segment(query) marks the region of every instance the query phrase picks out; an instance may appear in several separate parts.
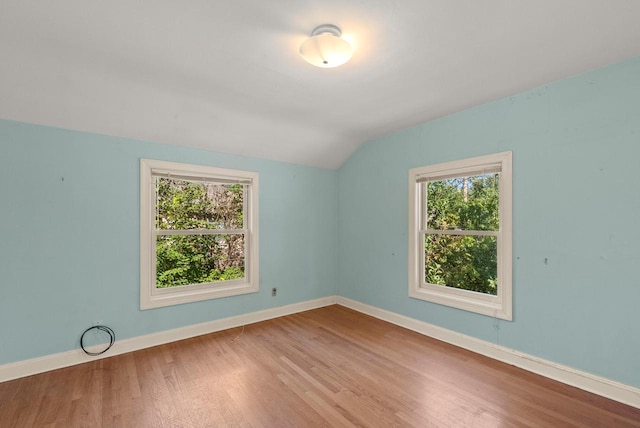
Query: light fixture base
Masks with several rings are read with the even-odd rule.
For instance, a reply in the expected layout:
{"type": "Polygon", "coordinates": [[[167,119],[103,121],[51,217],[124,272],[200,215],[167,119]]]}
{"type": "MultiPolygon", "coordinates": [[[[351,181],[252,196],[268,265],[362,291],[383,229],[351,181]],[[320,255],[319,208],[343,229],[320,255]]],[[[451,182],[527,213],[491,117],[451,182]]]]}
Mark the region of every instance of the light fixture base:
{"type": "Polygon", "coordinates": [[[342,33],[340,29],[340,28],[335,25],[329,24],[324,24],[317,26],[313,31],[312,30],[311,37],[322,34],[329,34],[333,35],[337,37],[341,37],[342,33]]]}

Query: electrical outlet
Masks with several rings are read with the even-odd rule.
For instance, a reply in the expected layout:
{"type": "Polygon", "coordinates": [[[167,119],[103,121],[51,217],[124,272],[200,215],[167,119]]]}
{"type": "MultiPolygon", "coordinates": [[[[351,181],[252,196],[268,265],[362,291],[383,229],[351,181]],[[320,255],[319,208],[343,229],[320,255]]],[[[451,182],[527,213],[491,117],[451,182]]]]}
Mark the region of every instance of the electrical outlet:
{"type": "Polygon", "coordinates": [[[277,288],[273,287],[275,288],[272,288],[272,296],[276,296],[277,294],[277,288]]]}

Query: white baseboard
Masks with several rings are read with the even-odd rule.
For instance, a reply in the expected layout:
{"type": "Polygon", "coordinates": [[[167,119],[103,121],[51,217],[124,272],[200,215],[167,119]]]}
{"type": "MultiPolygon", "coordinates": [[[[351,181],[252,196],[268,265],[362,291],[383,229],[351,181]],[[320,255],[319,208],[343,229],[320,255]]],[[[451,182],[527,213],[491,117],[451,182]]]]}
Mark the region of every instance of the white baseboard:
{"type": "Polygon", "coordinates": [[[453,331],[431,324],[391,312],[343,297],[337,296],[337,304],[341,305],[374,317],[456,346],[472,351],[546,377],[640,409],[640,389],[556,363],[453,331]]]}
{"type": "Polygon", "coordinates": [[[109,351],[104,354],[93,357],[87,355],[79,349],[2,365],[0,365],[0,382],[7,381],[44,372],[113,356],[146,348],[210,333],[224,330],[309,310],[331,305],[336,303],[336,295],[259,311],[160,332],[122,340],[117,340],[109,351]]]}
{"type": "Polygon", "coordinates": [[[391,312],[340,296],[330,296],[322,298],[254,312],[137,337],[116,341],[111,349],[105,354],[92,358],[79,349],[7,364],[0,365],[0,382],[7,381],[31,375],[113,356],[146,348],[257,322],[331,305],[336,303],[374,317],[431,337],[570,385],[640,409],[640,389],[546,360],[421,321],[391,312]]]}

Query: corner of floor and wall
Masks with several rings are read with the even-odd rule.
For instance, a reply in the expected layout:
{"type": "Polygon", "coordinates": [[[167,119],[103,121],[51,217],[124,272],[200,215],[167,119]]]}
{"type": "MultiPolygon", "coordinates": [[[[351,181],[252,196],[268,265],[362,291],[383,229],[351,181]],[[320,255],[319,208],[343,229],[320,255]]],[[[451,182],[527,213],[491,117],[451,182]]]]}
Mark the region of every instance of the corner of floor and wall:
{"type": "Polygon", "coordinates": [[[111,355],[303,310],[338,303],[640,408],[640,310],[640,288],[635,269],[640,257],[640,229],[634,226],[640,204],[634,188],[640,147],[640,58],[634,58],[390,134],[362,145],[338,171],[0,120],[0,292],[0,381],[89,360],[77,347],[81,331],[99,321],[113,328],[118,338],[111,355]],[[139,161],[140,157],[259,171],[260,179],[260,293],[141,311],[139,307],[139,161]],[[410,298],[408,294],[408,172],[409,168],[509,150],[513,151],[513,321],[499,320],[410,298]]]}

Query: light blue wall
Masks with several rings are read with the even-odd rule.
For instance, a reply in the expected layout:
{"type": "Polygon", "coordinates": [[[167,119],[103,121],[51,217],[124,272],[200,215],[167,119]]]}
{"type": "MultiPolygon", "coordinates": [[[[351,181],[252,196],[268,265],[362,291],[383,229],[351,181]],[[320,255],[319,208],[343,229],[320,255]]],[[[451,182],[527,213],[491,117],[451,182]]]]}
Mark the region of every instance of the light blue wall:
{"type": "Polygon", "coordinates": [[[337,171],[219,154],[203,151],[4,121],[0,121],[0,364],[47,355],[78,348],[79,335],[95,321],[101,321],[115,330],[118,340],[335,294],[336,290],[337,206],[337,171]],[[139,157],[258,171],[260,176],[260,293],[143,311],[139,310],[139,157]],[[271,287],[278,287],[278,297],[271,297],[271,287]]]}
{"type": "Polygon", "coordinates": [[[338,172],[0,120],[0,364],[76,349],[79,333],[97,319],[112,327],[122,339],[339,293],[346,297],[609,378],[640,388],[640,309],[639,251],[640,227],[636,226],[640,205],[640,194],[636,191],[640,151],[640,57],[402,131],[364,144],[338,172]],[[139,217],[138,160],[142,157],[260,171],[261,293],[145,311],[139,311],[139,217]],[[409,298],[407,290],[407,180],[408,168],[507,150],[514,152],[514,322],[506,322],[409,298]],[[270,297],[270,287],[279,287],[278,297],[270,297]]]}
{"type": "Polygon", "coordinates": [[[638,190],[640,167],[640,57],[398,132],[363,145],[339,170],[339,291],[343,296],[592,373],[640,387],[640,194],[638,190]],[[408,168],[498,152],[512,150],[514,163],[514,322],[503,321],[409,298],[407,280],[408,168]]]}

